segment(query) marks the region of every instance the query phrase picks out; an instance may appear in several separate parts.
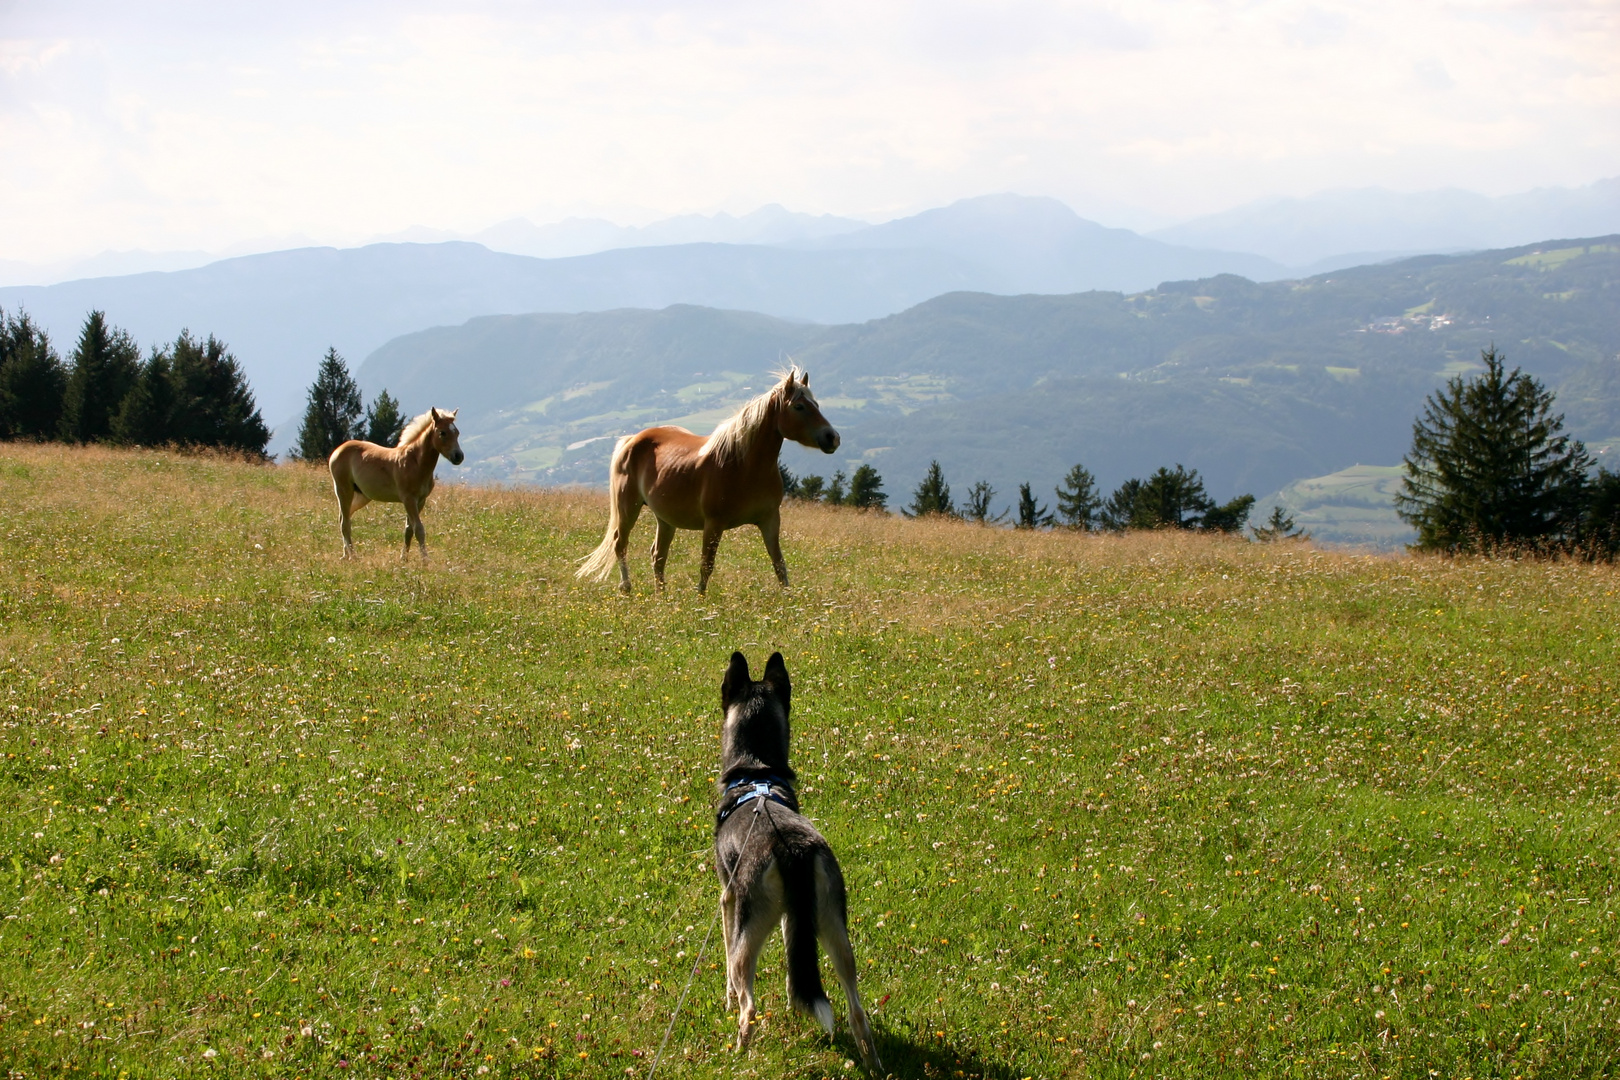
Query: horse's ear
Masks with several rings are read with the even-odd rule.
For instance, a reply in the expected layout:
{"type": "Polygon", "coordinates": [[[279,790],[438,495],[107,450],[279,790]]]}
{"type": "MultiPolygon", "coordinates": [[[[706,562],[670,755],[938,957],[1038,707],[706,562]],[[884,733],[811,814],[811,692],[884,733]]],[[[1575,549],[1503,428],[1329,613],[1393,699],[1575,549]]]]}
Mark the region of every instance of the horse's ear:
{"type": "Polygon", "coordinates": [[[809,385],[809,375],[807,371],[800,371],[800,385],[808,389],[809,385]]]}
{"type": "Polygon", "coordinates": [[[726,710],[752,682],[747,661],[741,652],[733,652],[721,686],[722,709],[726,710]]]}
{"type": "Polygon", "coordinates": [[[450,411],[448,415],[449,419],[454,420],[459,412],[459,408],[450,411]]]}
{"type": "Polygon", "coordinates": [[[790,706],[791,686],[789,674],[782,656],[779,652],[773,652],[766,665],[764,672],[764,681],[771,686],[778,695],[785,710],[790,706]]]}
{"type": "Polygon", "coordinates": [[[430,407],[430,414],[432,419],[435,423],[439,420],[440,416],[439,412],[436,407],[430,407]]]}

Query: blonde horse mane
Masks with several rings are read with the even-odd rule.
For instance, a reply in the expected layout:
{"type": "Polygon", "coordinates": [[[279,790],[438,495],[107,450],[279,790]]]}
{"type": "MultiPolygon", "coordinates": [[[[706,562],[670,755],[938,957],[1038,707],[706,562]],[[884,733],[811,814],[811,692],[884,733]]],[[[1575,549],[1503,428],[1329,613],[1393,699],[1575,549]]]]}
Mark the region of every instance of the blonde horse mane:
{"type": "Polygon", "coordinates": [[[746,458],[758,433],[768,424],[775,408],[786,398],[790,384],[804,381],[804,373],[795,365],[791,365],[784,371],[775,372],[780,377],[778,382],[768,390],[747,402],[732,416],[720,424],[704,443],[701,454],[719,464],[729,464],[746,458]]]}
{"type": "Polygon", "coordinates": [[[397,441],[396,446],[403,447],[411,444],[423,435],[433,425],[432,408],[409,421],[403,429],[397,441]]]}

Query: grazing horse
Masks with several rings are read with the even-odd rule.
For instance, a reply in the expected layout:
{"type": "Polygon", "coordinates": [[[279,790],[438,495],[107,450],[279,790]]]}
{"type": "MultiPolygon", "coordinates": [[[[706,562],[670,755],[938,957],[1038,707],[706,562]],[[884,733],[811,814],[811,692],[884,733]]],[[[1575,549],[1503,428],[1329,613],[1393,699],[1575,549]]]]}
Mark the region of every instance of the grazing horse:
{"type": "Polygon", "coordinates": [[[789,440],[833,454],[841,444],[840,436],[823,417],[808,385],[808,375],[792,366],[771,389],[751,400],[706,438],[674,426],[653,427],[618,440],[610,464],[610,517],[604,539],[578,570],[576,576],[604,580],[617,564],[622,592],[631,591],[626,555],[630,533],[644,504],[650,508],[658,523],[652,558],[654,578],[661,589],[669,545],[677,528],[703,532],[699,592],[705,592],[723,531],[748,524],[757,525],[781,586],[790,583],[779,543],[781,502],[784,494],[778,459],[783,441],[789,440]]]}
{"type": "Polygon", "coordinates": [[[350,524],[353,513],[371,501],[403,503],[406,514],[405,543],[402,557],[407,557],[414,534],[424,560],[427,556],[421,510],[434,485],[434,470],[441,454],[457,466],[464,460],[455,418],[459,410],[444,412],[431,408],[405,425],[396,447],[390,448],[360,440],[345,441],[329,456],[329,466],[339,507],[345,559],[354,553],[350,524]]]}

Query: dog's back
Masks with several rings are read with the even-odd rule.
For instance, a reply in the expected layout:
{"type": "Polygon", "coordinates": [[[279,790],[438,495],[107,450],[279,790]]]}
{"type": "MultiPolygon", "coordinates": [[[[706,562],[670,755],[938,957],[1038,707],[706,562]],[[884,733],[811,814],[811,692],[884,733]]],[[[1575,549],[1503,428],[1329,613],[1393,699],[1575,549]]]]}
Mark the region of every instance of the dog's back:
{"type": "Polygon", "coordinates": [[[827,841],[798,810],[795,775],[787,763],[791,685],[780,653],[771,656],[761,681],[751,681],[745,657],[734,652],[721,690],[725,714],[720,801],[716,809],[715,868],[722,885],[722,907],[727,955],[728,1006],[735,995],[740,1005],[738,1050],[746,1046],[755,1017],[753,983],[758,954],[776,923],[782,925],[787,956],[787,991],[793,1006],[816,1017],[829,1034],[833,1033],[833,1014],[820,977],[816,942],[826,947],[849,1003],[850,1026],[868,1070],[880,1071],[869,1025],[856,989],[855,961],[848,941],[846,891],[840,867],[827,841]]]}

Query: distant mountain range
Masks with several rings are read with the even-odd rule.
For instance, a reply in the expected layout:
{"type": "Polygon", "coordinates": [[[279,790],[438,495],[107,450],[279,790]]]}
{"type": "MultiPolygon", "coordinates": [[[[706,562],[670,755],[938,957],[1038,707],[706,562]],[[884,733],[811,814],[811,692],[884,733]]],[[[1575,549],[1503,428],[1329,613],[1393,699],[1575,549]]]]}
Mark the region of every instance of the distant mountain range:
{"type": "Polygon", "coordinates": [[[356,249],[307,248],[230,259],[195,269],[0,289],[0,308],[28,310],[64,349],[70,346],[88,310],[99,309],[146,344],[172,339],[183,328],[219,335],[243,362],[267,418],[279,424],[297,409],[319,359],[329,345],[357,360],[398,334],[486,314],[656,308],[681,303],[753,311],[790,319],[840,324],[883,317],[949,291],[1058,293],[1099,287],[1135,291],[1162,281],[1228,272],[1274,277],[1282,268],[1253,256],[1181,248],[1084,221],[1054,200],[995,195],[843,235],[801,240],[796,246],[710,243],[626,248],[558,260],[498,253],[468,242],[372,245],[356,249]]]}
{"type": "Polygon", "coordinates": [[[369,392],[385,385],[414,410],[430,403],[461,407],[468,476],[507,480],[602,483],[614,436],[662,421],[705,430],[766,384],[768,370],[790,356],[808,368],[825,410],[846,438],[836,459],[793,448],[784,456],[793,470],[821,472],[873,462],[901,502],[933,458],[959,490],[986,478],[1008,498],[1024,480],[1046,493],[1077,460],[1094,470],[1105,487],[1178,461],[1201,471],[1218,497],[1274,492],[1300,477],[1321,477],[1357,463],[1389,466],[1401,460],[1422,398],[1447,376],[1476,367],[1480,349],[1493,343],[1556,390],[1574,432],[1604,452],[1620,446],[1620,235],[1452,257],[1428,257],[1341,271],[1301,281],[1259,284],[1231,275],[1167,284],[1139,293],[1091,292],[1065,296],[948,294],[888,317],[857,325],[815,326],[748,313],[682,306],[662,310],[489,317],[403,336],[376,350],[358,373],[369,392]]]}
{"type": "Polygon", "coordinates": [[[1403,256],[1518,246],[1551,237],[1606,235],[1620,230],[1620,177],[1577,188],[1545,188],[1494,199],[1458,188],[1406,194],[1380,189],[1330,191],[1303,198],[1269,199],[1150,232],[1149,236],[1176,245],[1252,252],[1305,272],[1321,272],[1403,256]]]}

